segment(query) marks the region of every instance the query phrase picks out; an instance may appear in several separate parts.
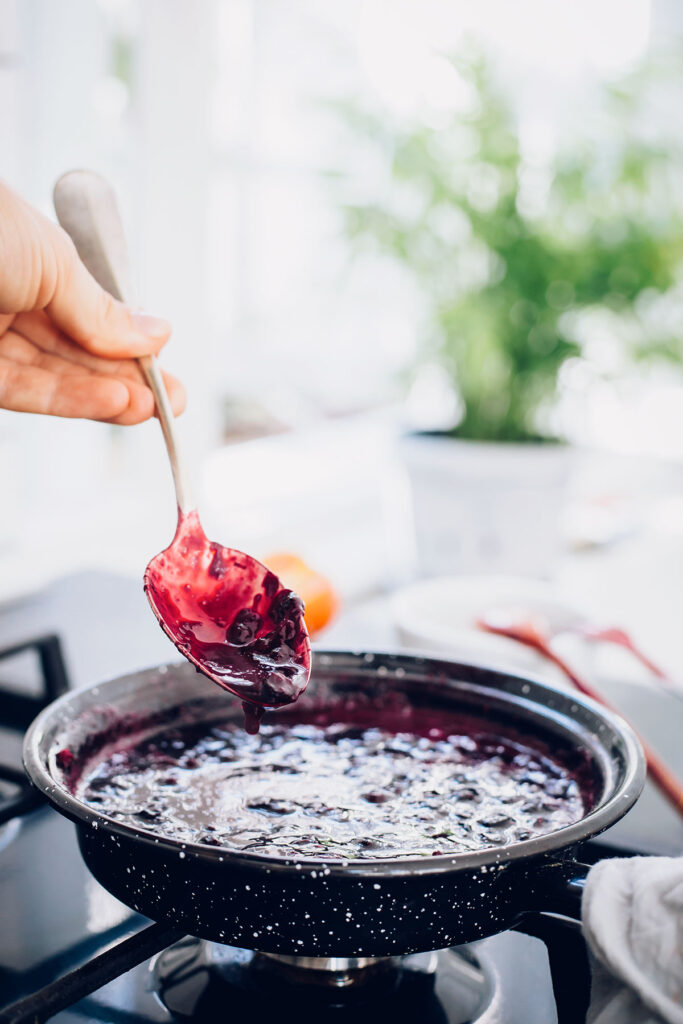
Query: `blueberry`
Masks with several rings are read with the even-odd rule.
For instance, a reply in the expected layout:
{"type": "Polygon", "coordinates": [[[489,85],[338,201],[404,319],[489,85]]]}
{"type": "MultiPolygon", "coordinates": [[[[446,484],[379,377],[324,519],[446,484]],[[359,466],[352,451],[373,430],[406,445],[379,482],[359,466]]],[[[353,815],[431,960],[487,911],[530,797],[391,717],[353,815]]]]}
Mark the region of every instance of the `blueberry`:
{"type": "Polygon", "coordinates": [[[367,850],[376,850],[381,848],[381,844],[375,839],[368,837],[364,837],[359,839],[357,844],[360,849],[367,850]]]}
{"type": "Polygon", "coordinates": [[[270,799],[257,799],[247,801],[247,807],[253,810],[257,810],[273,814],[292,814],[296,809],[296,805],[286,800],[270,799]]]}
{"type": "Polygon", "coordinates": [[[243,646],[249,644],[255,640],[263,621],[258,612],[248,609],[241,609],[236,615],[226,634],[227,641],[235,646],[243,646]]]}
{"type": "Polygon", "coordinates": [[[512,818],[504,814],[493,814],[486,817],[479,818],[477,823],[487,828],[499,828],[509,824],[512,822],[512,818]]]}
{"type": "Polygon", "coordinates": [[[200,844],[214,846],[220,846],[222,845],[220,840],[210,833],[206,832],[200,832],[197,836],[197,840],[200,844]]]}
{"type": "Polygon", "coordinates": [[[294,619],[286,618],[277,627],[279,634],[283,641],[290,642],[296,638],[300,629],[300,623],[294,619]]]}
{"type": "Polygon", "coordinates": [[[291,620],[300,617],[304,612],[304,604],[300,597],[290,590],[281,590],[274,599],[271,605],[269,613],[274,622],[281,622],[287,619],[291,620]]]}
{"type": "Polygon", "coordinates": [[[279,580],[272,572],[268,572],[263,581],[263,589],[267,597],[273,597],[277,592],[279,585],[279,580]]]}
{"type": "Polygon", "coordinates": [[[520,782],[538,786],[542,786],[546,783],[547,779],[545,772],[541,771],[530,771],[520,776],[519,780],[520,782]]]}
{"type": "Polygon", "coordinates": [[[94,778],[89,782],[88,791],[98,791],[108,787],[111,783],[111,780],[105,777],[101,777],[99,778],[94,778]]]}
{"type": "Polygon", "coordinates": [[[281,644],[273,647],[270,651],[270,657],[273,662],[277,664],[284,664],[290,660],[293,656],[293,651],[287,644],[281,644]]]}
{"type": "Polygon", "coordinates": [[[547,795],[551,797],[562,798],[567,797],[572,785],[572,781],[567,779],[559,779],[557,780],[550,780],[546,783],[544,788],[547,795]]]}
{"type": "Polygon", "coordinates": [[[466,786],[460,789],[456,789],[453,794],[455,799],[461,801],[467,801],[476,799],[478,796],[478,790],[474,787],[470,786],[466,786]]]}
{"type": "Polygon", "coordinates": [[[158,822],[160,816],[158,811],[151,809],[144,808],[136,812],[135,811],[135,816],[144,823],[149,823],[158,822]]]}
{"type": "Polygon", "coordinates": [[[364,731],[363,727],[352,726],[341,723],[335,723],[327,727],[324,738],[327,742],[334,743],[344,739],[357,740],[362,738],[364,731]]]}
{"type": "Polygon", "coordinates": [[[290,702],[292,698],[292,691],[291,682],[278,671],[274,671],[269,674],[268,678],[262,685],[259,699],[267,706],[277,706],[281,704],[290,702]]]}

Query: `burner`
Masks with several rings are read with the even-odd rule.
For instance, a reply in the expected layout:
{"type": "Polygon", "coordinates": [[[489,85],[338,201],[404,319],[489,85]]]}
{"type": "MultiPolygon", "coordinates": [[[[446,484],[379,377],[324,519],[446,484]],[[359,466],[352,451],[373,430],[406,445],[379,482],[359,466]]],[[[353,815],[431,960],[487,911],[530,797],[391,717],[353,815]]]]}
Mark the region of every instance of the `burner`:
{"type": "Polygon", "coordinates": [[[292,983],[309,985],[329,991],[343,989],[346,996],[353,988],[354,993],[360,993],[360,998],[367,998],[368,986],[372,985],[373,996],[379,987],[394,990],[399,977],[398,966],[401,958],[393,957],[322,958],[318,957],[303,957],[264,953],[257,953],[255,966],[292,983]]]}
{"type": "Polygon", "coordinates": [[[331,959],[265,955],[187,937],[157,956],[150,967],[157,996],[176,1019],[188,1021],[229,1019],[237,1024],[269,1020],[284,1024],[319,1024],[321,1019],[340,1024],[375,1024],[380,1019],[391,1019],[393,1024],[463,1024],[480,1020],[493,995],[491,978],[469,946],[396,958],[331,959]]]}

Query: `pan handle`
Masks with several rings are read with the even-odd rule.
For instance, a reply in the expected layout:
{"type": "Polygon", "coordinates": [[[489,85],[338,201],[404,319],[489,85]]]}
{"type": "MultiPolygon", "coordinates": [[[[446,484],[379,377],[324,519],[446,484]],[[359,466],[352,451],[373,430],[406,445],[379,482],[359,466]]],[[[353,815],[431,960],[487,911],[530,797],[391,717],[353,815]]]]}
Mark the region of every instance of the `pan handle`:
{"type": "Polygon", "coordinates": [[[581,930],[581,902],[586,879],[590,866],[569,860],[561,865],[554,864],[541,867],[534,876],[534,890],[537,896],[537,907],[522,914],[513,927],[517,931],[542,940],[547,948],[551,976],[558,1014],[558,1024],[568,1024],[585,1019],[590,999],[591,972],[586,943],[581,930]]]}
{"type": "Polygon", "coordinates": [[[571,860],[560,864],[552,864],[542,867],[536,876],[534,887],[538,897],[531,909],[535,911],[549,913],[562,916],[580,923],[581,917],[581,904],[586,881],[591,865],[571,860]]]}

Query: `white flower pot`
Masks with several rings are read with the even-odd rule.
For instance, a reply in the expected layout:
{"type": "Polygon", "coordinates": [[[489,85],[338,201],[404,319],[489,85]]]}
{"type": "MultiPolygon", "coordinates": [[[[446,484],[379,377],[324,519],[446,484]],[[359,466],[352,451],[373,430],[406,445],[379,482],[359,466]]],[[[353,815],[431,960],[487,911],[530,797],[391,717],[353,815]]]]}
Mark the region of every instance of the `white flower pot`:
{"type": "Polygon", "coordinates": [[[569,446],[558,444],[513,444],[464,441],[438,435],[414,434],[402,438],[400,444],[411,486],[418,566],[422,575],[474,572],[510,573],[541,577],[551,575],[561,549],[561,521],[574,452],[569,446]]]}

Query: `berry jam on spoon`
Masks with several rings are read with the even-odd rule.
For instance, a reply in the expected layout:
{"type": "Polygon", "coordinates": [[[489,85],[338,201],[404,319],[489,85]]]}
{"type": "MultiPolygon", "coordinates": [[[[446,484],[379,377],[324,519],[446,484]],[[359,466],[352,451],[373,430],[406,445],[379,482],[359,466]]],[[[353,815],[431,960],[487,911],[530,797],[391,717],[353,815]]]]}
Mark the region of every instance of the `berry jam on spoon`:
{"type": "MultiPolygon", "coordinates": [[[[259,561],[241,552],[210,542],[203,531],[179,461],[173,416],[156,359],[149,355],[138,360],[153,394],[172,469],[178,507],[178,526],[171,545],[151,560],[144,575],[144,588],[151,606],[164,631],[183,654],[202,673],[243,700],[246,730],[255,734],[265,709],[293,703],[306,687],[310,673],[310,643],[303,615],[304,603],[259,561]]],[[[60,178],[54,189],[54,202],[59,222],[71,237],[84,263],[98,282],[116,298],[125,301],[129,294],[127,248],[114,192],[105,179],[89,171],[72,171],[60,178]]]]}
{"type": "Polygon", "coordinates": [[[246,731],[256,733],[265,708],[286,705],[296,700],[307,684],[310,671],[310,644],[303,616],[304,606],[300,598],[290,590],[284,589],[276,576],[257,560],[236,550],[220,546],[206,538],[195,509],[179,516],[178,528],[171,546],[151,560],[146,570],[144,580],[146,595],[163,629],[181,651],[202,673],[243,699],[246,731]]]}

